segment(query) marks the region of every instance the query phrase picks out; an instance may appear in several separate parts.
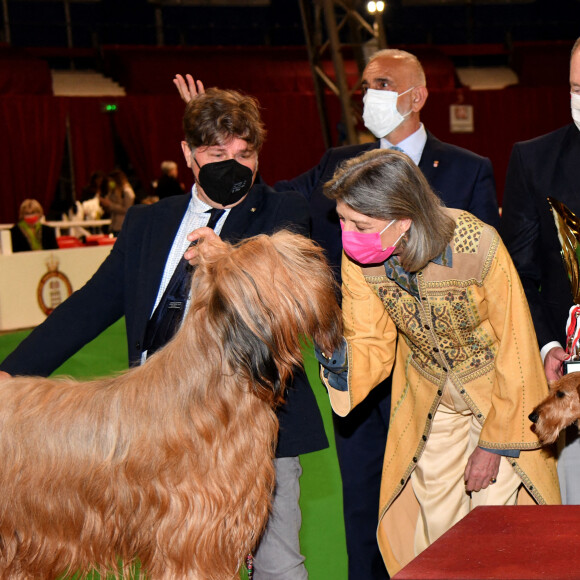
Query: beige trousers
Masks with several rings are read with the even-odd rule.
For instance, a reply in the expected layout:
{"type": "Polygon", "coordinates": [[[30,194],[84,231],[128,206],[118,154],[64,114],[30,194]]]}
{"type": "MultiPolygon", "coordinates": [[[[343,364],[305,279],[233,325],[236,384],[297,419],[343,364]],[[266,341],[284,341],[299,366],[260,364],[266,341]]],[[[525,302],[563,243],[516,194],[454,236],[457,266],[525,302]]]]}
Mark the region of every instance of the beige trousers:
{"type": "Polygon", "coordinates": [[[523,483],[511,467],[506,458],[502,457],[496,483],[478,492],[465,493],[464,472],[469,457],[478,444],[481,427],[452,383],[448,381],[445,386],[441,400],[433,419],[431,432],[424,451],[411,477],[412,486],[420,507],[414,542],[415,556],[420,553],[478,505],[515,505],[519,486],[523,483]]]}

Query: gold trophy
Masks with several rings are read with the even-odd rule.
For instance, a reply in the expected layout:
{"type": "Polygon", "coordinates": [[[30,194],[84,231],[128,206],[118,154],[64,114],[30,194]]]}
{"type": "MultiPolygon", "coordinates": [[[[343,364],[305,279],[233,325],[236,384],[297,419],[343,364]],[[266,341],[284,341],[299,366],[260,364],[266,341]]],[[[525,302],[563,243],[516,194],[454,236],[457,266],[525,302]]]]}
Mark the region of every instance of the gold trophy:
{"type": "Polygon", "coordinates": [[[551,197],[547,198],[553,216],[562,250],[562,255],[567,273],[570,281],[574,305],[570,310],[566,331],[566,351],[570,356],[570,361],[580,361],[580,355],[580,228],[580,220],[565,204],[551,197]]]}

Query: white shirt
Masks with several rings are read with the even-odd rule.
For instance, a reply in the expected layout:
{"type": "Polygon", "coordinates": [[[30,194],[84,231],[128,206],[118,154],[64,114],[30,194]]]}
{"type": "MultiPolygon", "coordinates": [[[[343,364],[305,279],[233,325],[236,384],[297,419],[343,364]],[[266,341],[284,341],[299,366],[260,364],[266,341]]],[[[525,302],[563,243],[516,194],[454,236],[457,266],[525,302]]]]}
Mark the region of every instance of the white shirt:
{"type": "Polygon", "coordinates": [[[395,145],[391,143],[384,137],[380,139],[380,149],[387,149],[395,146],[399,148],[411,158],[416,165],[418,165],[422,155],[423,150],[425,146],[427,138],[426,130],[422,122],[418,130],[403,140],[395,145]]]}
{"type": "MultiPolygon", "coordinates": [[[[196,186],[194,183],[191,199],[176,235],[167,259],[162,278],[155,303],[153,307],[152,314],[160,301],[178,264],[191,243],[187,239],[187,235],[196,229],[206,226],[210,218],[208,211],[213,208],[198,198],[196,186]]],[[[220,218],[215,226],[214,231],[219,235],[231,209],[226,209],[224,214],[220,218]]]]}
{"type": "MultiPolygon", "coordinates": [[[[192,188],[191,199],[188,206],[174,240],[166,262],[163,274],[151,315],[152,315],[160,301],[169,283],[178,264],[191,243],[187,239],[187,235],[196,229],[206,226],[210,218],[208,211],[213,208],[199,199],[195,183],[192,188]]],[[[219,235],[231,209],[226,209],[214,228],[214,231],[219,235]]],[[[147,359],[147,352],[143,351],[141,358],[142,364],[147,359]]],[[[184,316],[189,309],[190,299],[187,300],[184,316]]]]}

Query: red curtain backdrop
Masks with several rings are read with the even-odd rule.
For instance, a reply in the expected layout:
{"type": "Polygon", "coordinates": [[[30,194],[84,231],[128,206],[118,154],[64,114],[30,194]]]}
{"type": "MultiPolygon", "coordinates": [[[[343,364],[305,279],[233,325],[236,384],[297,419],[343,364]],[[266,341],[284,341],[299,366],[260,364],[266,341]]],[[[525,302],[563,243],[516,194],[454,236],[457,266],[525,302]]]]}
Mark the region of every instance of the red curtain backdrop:
{"type": "Polygon", "coordinates": [[[66,106],[62,101],[53,97],[28,96],[0,97],[0,125],[4,136],[0,143],[0,223],[10,223],[17,219],[19,206],[23,199],[30,198],[38,199],[47,213],[52,201],[61,169],[65,144],[66,122],[66,106]]]}
{"type": "Polygon", "coordinates": [[[151,187],[151,181],[160,176],[160,163],[165,160],[172,160],[178,162],[180,169],[180,178],[189,188],[191,184],[190,173],[184,162],[180,143],[182,139],[181,121],[184,109],[184,103],[176,96],[148,96],[134,97],[130,96],[118,100],[118,109],[114,116],[115,127],[145,191],[149,191],[151,187]]]}
{"type": "Polygon", "coordinates": [[[28,54],[24,50],[0,44],[0,94],[5,95],[52,95],[52,77],[48,62],[28,54]]]}
{"type": "MultiPolygon", "coordinates": [[[[180,164],[180,178],[189,189],[192,182],[191,171],[185,166],[180,146],[182,135],[181,122],[184,106],[177,95],[135,96],[116,98],[119,110],[110,117],[99,109],[102,99],[42,97],[38,96],[0,97],[0,126],[4,130],[0,149],[0,223],[14,222],[20,202],[27,197],[38,198],[47,211],[50,206],[61,169],[65,143],[66,115],[69,115],[78,196],[90,173],[95,169],[111,170],[113,162],[113,128],[117,132],[146,192],[151,181],[158,177],[160,162],[173,159],[180,164]]],[[[569,94],[566,86],[558,87],[514,87],[499,91],[476,91],[460,90],[432,91],[421,115],[426,127],[441,140],[453,143],[489,157],[493,162],[500,204],[502,197],[506,170],[513,143],[541,135],[571,122],[569,94]],[[449,105],[461,102],[474,105],[475,132],[470,134],[451,133],[449,127],[449,105]]],[[[314,95],[309,92],[257,93],[268,132],[267,140],[260,158],[260,172],[268,183],[293,177],[317,164],[324,150],[314,95]]],[[[333,129],[340,118],[338,102],[334,97],[326,97],[333,129]]]]}
{"type": "Polygon", "coordinates": [[[66,102],[68,111],[73,158],[76,198],[80,199],[83,187],[87,184],[91,173],[98,170],[106,173],[112,170],[115,165],[112,124],[112,114],[104,112],[102,108],[104,103],[114,101],[114,99],[90,98],[67,98],[66,102]]]}
{"type": "Polygon", "coordinates": [[[431,92],[422,114],[422,119],[428,129],[440,139],[468,149],[490,158],[493,164],[499,201],[501,206],[506,173],[512,146],[516,142],[533,138],[549,132],[571,122],[570,101],[569,89],[565,85],[561,87],[512,87],[501,90],[471,91],[462,89],[457,91],[431,92]],[[449,126],[449,106],[457,103],[471,104],[474,108],[474,133],[451,133],[449,126]]]}

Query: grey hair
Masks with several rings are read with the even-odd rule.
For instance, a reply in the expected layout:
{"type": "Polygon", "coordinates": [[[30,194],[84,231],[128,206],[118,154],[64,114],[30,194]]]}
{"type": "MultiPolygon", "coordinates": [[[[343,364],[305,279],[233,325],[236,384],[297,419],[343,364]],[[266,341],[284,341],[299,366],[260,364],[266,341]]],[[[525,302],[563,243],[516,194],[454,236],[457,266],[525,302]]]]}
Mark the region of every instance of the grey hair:
{"type": "Polygon", "coordinates": [[[163,161],[161,164],[161,169],[162,173],[166,175],[177,168],[178,167],[176,162],[168,160],[169,161],[163,161]]]}
{"type": "Polygon", "coordinates": [[[444,211],[443,203],[432,190],[423,174],[408,156],[400,152],[380,149],[367,152],[357,157],[348,160],[340,166],[330,181],[325,184],[324,193],[328,198],[343,202],[353,210],[368,217],[385,220],[411,219],[412,223],[407,233],[400,256],[401,265],[407,272],[415,272],[426,266],[428,262],[443,252],[453,237],[456,222],[444,211]]]}
{"type": "Polygon", "coordinates": [[[415,86],[426,86],[426,78],[424,70],[418,58],[414,55],[406,51],[398,49],[384,49],[374,53],[368,61],[367,65],[378,59],[385,58],[393,58],[405,61],[410,67],[414,69],[415,81],[415,86]]]}

